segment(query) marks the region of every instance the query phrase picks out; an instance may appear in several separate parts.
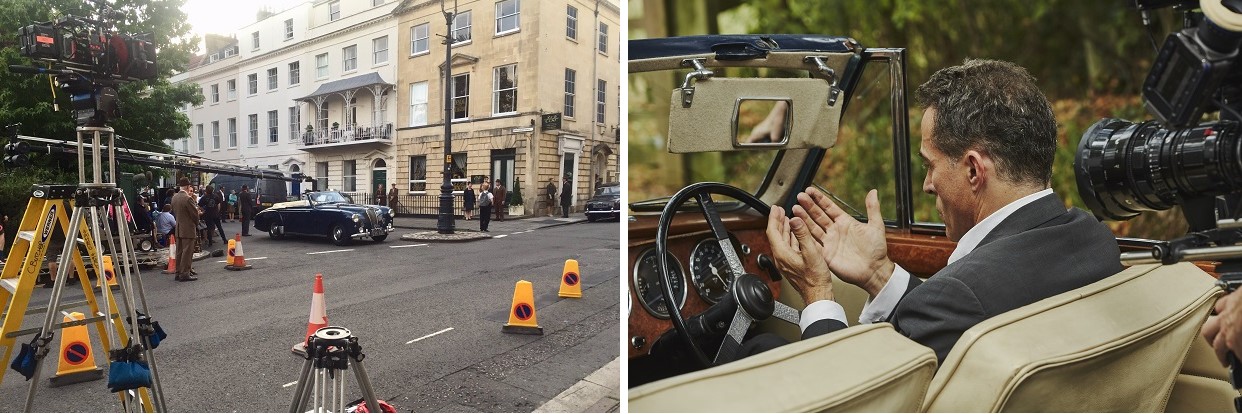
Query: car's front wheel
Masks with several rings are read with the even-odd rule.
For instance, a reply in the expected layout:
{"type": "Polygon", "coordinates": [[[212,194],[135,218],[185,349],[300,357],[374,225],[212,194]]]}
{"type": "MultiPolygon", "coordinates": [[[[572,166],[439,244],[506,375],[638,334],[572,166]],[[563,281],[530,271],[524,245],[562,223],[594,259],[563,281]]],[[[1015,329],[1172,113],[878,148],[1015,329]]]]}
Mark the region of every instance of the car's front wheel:
{"type": "Polygon", "coordinates": [[[383,242],[388,236],[386,233],[385,235],[373,236],[372,235],[372,239],[376,242],[383,242]]]}
{"type": "Polygon", "coordinates": [[[344,228],[339,224],[332,226],[330,236],[334,244],[341,246],[348,245],[352,240],[345,232],[344,228]]]}

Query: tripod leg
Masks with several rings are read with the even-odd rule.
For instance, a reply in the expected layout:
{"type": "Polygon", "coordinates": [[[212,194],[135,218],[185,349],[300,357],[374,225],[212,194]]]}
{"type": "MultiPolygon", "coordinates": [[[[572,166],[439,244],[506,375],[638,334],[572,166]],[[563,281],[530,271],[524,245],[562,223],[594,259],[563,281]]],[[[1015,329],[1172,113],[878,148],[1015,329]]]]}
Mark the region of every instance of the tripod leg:
{"type": "Polygon", "coordinates": [[[381,412],[379,404],[369,380],[364,367],[361,361],[352,356],[351,357],[353,366],[355,367],[355,375],[360,388],[366,401],[368,409],[372,412],[381,412]]]}
{"type": "Polygon", "coordinates": [[[333,392],[334,396],[334,400],[333,407],[336,413],[345,413],[345,379],[343,370],[339,370],[334,370],[333,375],[334,388],[333,392]]]}
{"type": "MultiPolygon", "coordinates": [[[[57,270],[49,303],[42,329],[38,334],[45,338],[49,345],[53,336],[52,326],[54,322],[55,314],[59,307],[63,287],[67,280],[68,271],[72,266],[60,266],[57,270]]],[[[69,258],[76,248],[75,242],[80,231],[84,210],[80,208],[74,208],[69,228],[66,232],[66,237],[64,248],[61,253],[62,263],[67,263],[63,258],[69,258]]],[[[25,412],[31,412],[34,398],[41,373],[43,352],[36,353],[35,368],[30,384],[25,403],[25,412]]]]}
{"type": "Polygon", "coordinates": [[[327,401],[328,375],[328,368],[318,368],[316,373],[314,411],[317,413],[322,413],[326,412],[327,401]]]}
{"type": "Polygon", "coordinates": [[[289,412],[294,413],[302,412],[304,410],[307,394],[310,389],[307,383],[311,381],[311,368],[313,364],[313,360],[308,358],[303,365],[301,372],[298,378],[297,387],[295,390],[293,400],[291,404],[289,412]]]}
{"type": "MultiPolygon", "coordinates": [[[[135,334],[144,347],[144,355],[151,373],[152,383],[151,389],[154,408],[156,412],[167,412],[154,353],[148,337],[142,336],[138,329],[136,310],[138,309],[138,304],[134,294],[136,290],[140,292],[141,286],[137,282],[140,278],[140,273],[137,267],[137,261],[136,254],[131,243],[131,235],[128,227],[128,223],[124,222],[122,215],[118,215],[118,230],[121,247],[120,259],[122,264],[122,271],[117,273],[118,283],[122,290],[132,318],[135,334]]],[[[142,302],[142,309],[147,316],[152,317],[146,306],[144,298],[142,302]]],[[[118,197],[123,196],[118,192],[118,197]]]]}

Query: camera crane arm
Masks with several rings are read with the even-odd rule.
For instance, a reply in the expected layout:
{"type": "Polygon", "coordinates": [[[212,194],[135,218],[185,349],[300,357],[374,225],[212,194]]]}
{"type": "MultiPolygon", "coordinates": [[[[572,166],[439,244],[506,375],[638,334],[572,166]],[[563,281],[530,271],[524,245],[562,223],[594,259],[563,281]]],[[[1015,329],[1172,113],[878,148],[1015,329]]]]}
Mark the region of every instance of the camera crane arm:
{"type": "MultiPolygon", "coordinates": [[[[215,161],[192,156],[137,150],[124,149],[123,152],[116,153],[116,161],[130,164],[175,169],[268,179],[275,179],[292,182],[301,180],[245,166],[215,161]]],[[[60,140],[21,135],[13,135],[10,141],[22,141],[34,144],[29,147],[36,152],[43,152],[49,154],[61,153],[68,154],[77,154],[76,143],[60,140]]],[[[107,154],[108,147],[104,144],[99,150],[107,154]]],[[[84,149],[89,153],[92,149],[88,147],[84,149]]]]}

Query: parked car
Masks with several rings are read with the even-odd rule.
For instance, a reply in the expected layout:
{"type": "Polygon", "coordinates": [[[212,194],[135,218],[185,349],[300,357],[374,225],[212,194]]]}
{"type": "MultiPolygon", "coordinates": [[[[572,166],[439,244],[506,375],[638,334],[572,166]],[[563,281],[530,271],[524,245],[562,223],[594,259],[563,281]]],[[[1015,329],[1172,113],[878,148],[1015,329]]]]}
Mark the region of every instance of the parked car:
{"type": "Polygon", "coordinates": [[[586,202],[585,213],[588,220],[592,222],[602,219],[610,218],[619,220],[620,214],[620,195],[621,197],[620,183],[604,183],[597,188],[594,196],[586,202]]]}
{"type": "Polygon", "coordinates": [[[316,236],[328,236],[336,245],[346,245],[357,239],[366,237],[378,242],[384,241],[393,229],[393,217],[391,209],[385,206],[357,204],[347,195],[334,191],[308,192],[302,195],[300,200],[278,203],[256,215],[254,221],[254,227],[258,230],[268,232],[270,237],[277,239],[290,234],[316,236]]]}
{"type": "MultiPolygon", "coordinates": [[[[1198,331],[1220,291],[1212,285],[1211,264],[1137,265],[1104,280],[987,319],[963,334],[947,357],[938,362],[933,350],[909,339],[889,323],[855,324],[870,294],[838,279],[830,291],[852,327],[802,340],[801,314],[806,304],[774,260],[766,229],[771,205],[789,209],[802,189],[818,187],[858,221],[866,220],[864,199],[869,189],[878,189],[888,257],[916,277],[936,277],[955,249],[929,195],[915,194],[926,171],[911,154],[920,142],[910,137],[904,48],[866,48],[853,38],[812,35],[710,35],[629,41],[630,84],[642,85],[629,102],[630,142],[652,142],[671,153],[629,158],[629,191],[641,200],[628,205],[626,338],[629,412],[1032,411],[1229,411],[1237,392],[1198,331]],[[750,338],[775,335],[793,343],[739,360],[732,359],[750,338]]],[[[1151,241],[1117,238],[1122,251],[1152,248],[1151,241]]]]}

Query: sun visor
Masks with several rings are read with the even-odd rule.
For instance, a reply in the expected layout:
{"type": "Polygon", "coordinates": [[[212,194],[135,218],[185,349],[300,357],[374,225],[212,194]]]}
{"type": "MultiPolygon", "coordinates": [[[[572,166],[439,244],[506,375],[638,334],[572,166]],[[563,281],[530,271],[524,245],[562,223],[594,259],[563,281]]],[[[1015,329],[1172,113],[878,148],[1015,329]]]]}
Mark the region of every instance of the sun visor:
{"type": "Polygon", "coordinates": [[[673,153],[749,150],[831,148],[836,141],[844,97],[838,97],[827,80],[814,78],[722,78],[709,77],[695,82],[687,82],[688,87],[673,89],[669,121],[668,150],[673,153]]]}

